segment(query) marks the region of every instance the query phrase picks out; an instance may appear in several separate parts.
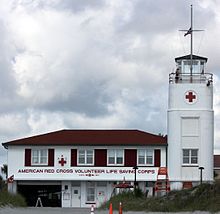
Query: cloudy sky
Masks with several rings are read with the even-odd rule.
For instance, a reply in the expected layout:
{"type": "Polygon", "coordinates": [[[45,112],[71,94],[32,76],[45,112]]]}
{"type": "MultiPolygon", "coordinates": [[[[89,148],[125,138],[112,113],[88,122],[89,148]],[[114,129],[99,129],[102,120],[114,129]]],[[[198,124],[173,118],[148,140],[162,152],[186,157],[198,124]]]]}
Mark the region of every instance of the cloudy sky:
{"type": "MultiPolygon", "coordinates": [[[[166,120],[168,85],[168,74],[175,69],[174,57],[189,54],[189,37],[184,37],[180,29],[188,29],[190,24],[190,4],[194,4],[194,26],[198,29],[204,29],[204,32],[195,33],[194,53],[205,56],[209,58],[207,67],[208,71],[215,74],[214,104],[215,114],[215,151],[220,151],[220,58],[220,3],[216,0],[117,0],[0,0],[0,136],[1,142],[66,128],[77,129],[93,128],[108,129],[138,129],[157,134],[159,133],[166,134],[166,120]]],[[[6,152],[1,146],[0,151],[0,164],[6,163],[6,152]]]]}

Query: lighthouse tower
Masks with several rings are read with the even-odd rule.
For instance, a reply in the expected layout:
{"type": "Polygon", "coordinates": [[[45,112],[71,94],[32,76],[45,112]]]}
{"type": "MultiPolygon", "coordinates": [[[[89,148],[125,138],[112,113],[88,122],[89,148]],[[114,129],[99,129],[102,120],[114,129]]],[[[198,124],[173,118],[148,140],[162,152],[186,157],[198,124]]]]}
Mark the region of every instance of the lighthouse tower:
{"type": "MultiPolygon", "coordinates": [[[[190,34],[191,36],[191,54],[175,58],[176,66],[176,72],[169,74],[169,90],[168,113],[168,171],[170,179],[171,189],[180,189],[189,186],[193,186],[198,184],[201,182],[213,182],[213,155],[214,133],[213,91],[213,83],[212,74],[206,72],[206,68],[207,58],[195,55],[192,54],[192,38],[193,30],[191,21],[191,26],[185,35],[190,34]]],[[[191,19],[192,21],[192,7],[191,9],[191,19]]]]}

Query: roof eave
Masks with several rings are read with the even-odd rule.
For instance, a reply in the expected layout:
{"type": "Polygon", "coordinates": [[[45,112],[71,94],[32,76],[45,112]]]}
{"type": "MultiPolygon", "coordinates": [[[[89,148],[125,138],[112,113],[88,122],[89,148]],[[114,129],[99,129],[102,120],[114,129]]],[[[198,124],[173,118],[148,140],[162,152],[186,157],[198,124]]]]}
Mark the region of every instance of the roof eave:
{"type": "Polygon", "coordinates": [[[8,149],[8,146],[25,146],[29,147],[34,146],[86,146],[84,145],[89,146],[168,146],[168,144],[166,143],[155,143],[145,144],[141,143],[131,144],[118,144],[114,143],[110,144],[89,144],[89,145],[85,143],[86,144],[16,144],[4,145],[4,148],[8,149]]]}
{"type": "MultiPolygon", "coordinates": [[[[177,57],[175,58],[175,62],[179,60],[190,59],[190,55],[185,55],[183,56],[177,57]]],[[[193,60],[196,59],[205,60],[206,62],[209,60],[207,59],[209,58],[196,55],[193,55],[193,60]]]]}

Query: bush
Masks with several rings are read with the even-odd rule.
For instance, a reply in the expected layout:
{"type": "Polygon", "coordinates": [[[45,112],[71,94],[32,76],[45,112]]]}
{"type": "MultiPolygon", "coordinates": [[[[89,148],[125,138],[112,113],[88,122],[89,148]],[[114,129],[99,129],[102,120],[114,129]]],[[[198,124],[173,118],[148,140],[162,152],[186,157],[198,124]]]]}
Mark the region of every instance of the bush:
{"type": "Polygon", "coordinates": [[[19,194],[13,194],[9,193],[6,191],[1,191],[0,194],[0,207],[5,206],[23,207],[27,206],[26,203],[25,199],[19,194]]]}
{"type": "Polygon", "coordinates": [[[138,188],[134,190],[134,193],[135,197],[139,198],[144,197],[144,195],[143,191],[139,188],[138,188]]]}
{"type": "Polygon", "coordinates": [[[215,184],[203,184],[188,190],[172,191],[168,194],[164,196],[158,197],[152,197],[146,198],[141,190],[137,189],[135,193],[132,191],[127,192],[123,192],[113,197],[100,208],[108,209],[110,202],[113,204],[113,209],[118,209],[120,201],[122,202],[123,210],[125,211],[129,210],[130,211],[136,211],[159,212],[168,212],[191,211],[198,211],[196,210],[215,212],[220,211],[220,182],[216,182],[215,184]]]}

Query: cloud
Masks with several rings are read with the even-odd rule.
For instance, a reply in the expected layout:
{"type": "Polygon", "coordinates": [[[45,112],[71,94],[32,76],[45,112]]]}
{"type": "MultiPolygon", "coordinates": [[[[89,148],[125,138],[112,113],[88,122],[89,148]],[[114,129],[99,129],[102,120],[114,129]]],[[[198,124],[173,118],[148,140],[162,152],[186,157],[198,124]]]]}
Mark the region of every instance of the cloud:
{"type": "MultiPolygon", "coordinates": [[[[175,67],[174,58],[180,55],[189,54],[189,40],[179,33],[178,29],[188,29],[189,25],[190,1],[165,1],[147,1],[143,0],[131,1],[123,0],[119,1],[111,0],[106,1],[66,0],[41,0],[37,1],[27,0],[3,0],[0,4],[0,71],[1,75],[0,86],[1,103],[0,108],[0,132],[5,140],[31,135],[64,128],[132,128],[141,129],[149,132],[166,134],[166,118],[168,87],[168,75],[175,67]]],[[[219,6],[211,1],[199,1],[194,4],[195,24],[196,28],[207,29],[203,34],[198,33],[195,37],[194,50],[199,54],[209,56],[208,68],[218,76],[219,61],[218,56],[218,42],[214,38],[220,38],[219,33],[220,12],[219,6]]],[[[219,106],[218,97],[215,97],[215,108],[217,113],[219,106]]],[[[216,130],[219,129],[220,124],[216,123],[216,130]]]]}

